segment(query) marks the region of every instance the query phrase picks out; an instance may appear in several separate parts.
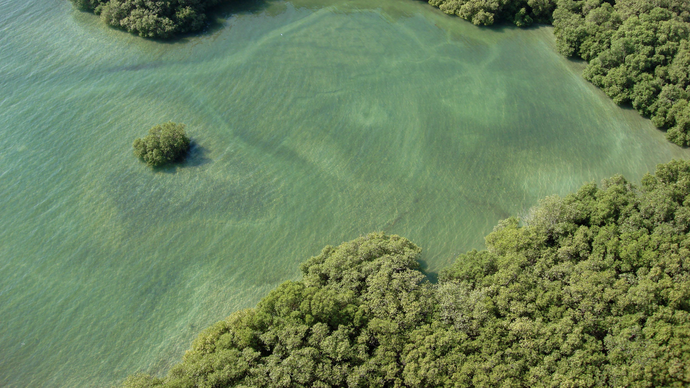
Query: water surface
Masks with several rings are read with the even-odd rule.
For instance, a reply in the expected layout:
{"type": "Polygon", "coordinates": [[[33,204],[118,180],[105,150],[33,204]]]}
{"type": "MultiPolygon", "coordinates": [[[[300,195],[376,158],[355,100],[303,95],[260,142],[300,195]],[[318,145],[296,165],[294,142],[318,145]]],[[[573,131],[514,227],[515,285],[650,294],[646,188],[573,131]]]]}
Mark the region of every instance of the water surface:
{"type": "Polygon", "coordinates": [[[570,193],[584,183],[621,173],[636,182],[659,163],[688,156],[688,152],[665,141],[662,133],[633,111],[619,108],[580,76],[581,66],[557,55],[551,29],[479,28],[416,1],[380,0],[376,2],[299,0],[253,3],[227,12],[204,34],[166,43],[144,40],[104,26],[95,16],[73,10],[66,0],[0,1],[0,209],[0,386],[104,386],[138,371],[162,374],[179,359],[199,330],[238,309],[251,306],[280,282],[299,277],[298,265],[321,249],[378,229],[406,236],[424,248],[423,262],[432,276],[465,250],[483,247],[483,237],[499,219],[525,212],[545,195],[570,193]],[[185,165],[159,170],[148,168],[132,156],[131,143],[151,126],[169,120],[186,123],[196,145],[185,165]]]}

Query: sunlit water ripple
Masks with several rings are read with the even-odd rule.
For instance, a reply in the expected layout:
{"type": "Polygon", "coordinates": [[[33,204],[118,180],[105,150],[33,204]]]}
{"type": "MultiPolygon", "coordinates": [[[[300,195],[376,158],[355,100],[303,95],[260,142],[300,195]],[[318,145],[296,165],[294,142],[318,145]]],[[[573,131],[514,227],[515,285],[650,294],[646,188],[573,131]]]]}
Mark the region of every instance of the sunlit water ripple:
{"type": "Polygon", "coordinates": [[[0,387],[110,385],[139,370],[161,375],[178,360],[200,329],[240,308],[250,307],[280,282],[299,277],[298,264],[328,244],[337,244],[371,231],[382,230],[406,236],[424,248],[423,263],[431,278],[464,250],[483,247],[483,237],[500,218],[522,214],[545,195],[570,193],[582,184],[620,173],[637,182],[658,163],[688,156],[688,152],[665,141],[662,133],[631,110],[619,108],[580,76],[582,66],[556,54],[552,29],[480,28],[443,14],[422,2],[391,0],[372,2],[295,0],[252,4],[228,11],[206,33],[170,43],[148,41],[105,27],[92,15],[74,11],[67,0],[0,1],[0,221],[0,387]],[[195,145],[186,164],[154,172],[133,157],[130,143],[153,125],[168,120],[186,123],[195,145]]]}

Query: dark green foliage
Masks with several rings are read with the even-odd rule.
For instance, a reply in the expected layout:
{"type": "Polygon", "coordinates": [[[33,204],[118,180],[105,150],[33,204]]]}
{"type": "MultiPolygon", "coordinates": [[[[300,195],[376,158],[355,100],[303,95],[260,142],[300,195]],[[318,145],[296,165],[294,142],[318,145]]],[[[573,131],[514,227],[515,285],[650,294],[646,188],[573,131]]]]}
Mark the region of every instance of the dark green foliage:
{"type": "Polygon", "coordinates": [[[568,56],[576,56],[589,61],[583,77],[602,89],[618,104],[629,103],[642,114],[651,118],[655,126],[668,128],[667,137],[674,143],[685,146],[690,145],[690,128],[688,102],[690,91],[690,2],[679,0],[658,1],[642,0],[617,1],[614,5],[598,0],[582,1],[560,0],[554,18],[559,51],[568,56]]]}
{"type": "MultiPolygon", "coordinates": [[[[173,387],[213,387],[236,386],[267,387],[309,387],[368,386],[375,382],[379,386],[393,386],[402,384],[402,354],[411,330],[432,319],[432,288],[419,271],[416,259],[420,249],[402,237],[372,234],[337,247],[326,247],[320,255],[312,258],[302,265],[303,281],[286,282],[270,293],[255,308],[238,312],[204,331],[185,355],[184,361],[172,370],[163,385],[173,387]]],[[[159,382],[138,376],[125,382],[131,387],[150,387],[159,382]]]]}
{"type": "Polygon", "coordinates": [[[179,124],[172,122],[162,124],[152,127],[146,137],[136,139],[133,144],[134,154],[145,161],[149,166],[159,166],[181,160],[189,150],[190,145],[190,141],[184,131],[184,124],[179,124]]]}
{"type": "Polygon", "coordinates": [[[650,118],[657,127],[668,128],[667,139],[679,145],[690,146],[690,26],[690,1],[682,0],[491,0],[429,0],[430,4],[438,7],[446,13],[457,15],[478,25],[490,25],[498,21],[511,22],[520,27],[529,26],[534,22],[543,23],[553,23],[557,40],[557,48],[564,56],[581,58],[589,62],[584,74],[585,78],[602,89],[618,104],[630,104],[642,114],[650,118]]]}
{"type": "Polygon", "coordinates": [[[78,8],[93,12],[101,17],[103,21],[110,25],[147,38],[170,38],[177,34],[201,30],[206,20],[206,13],[209,9],[218,4],[221,0],[75,0],[71,0],[78,8]]]}
{"type": "Polygon", "coordinates": [[[404,238],[375,233],[335,247],[328,247],[302,265],[302,281],[282,283],[254,308],[238,312],[202,332],[179,364],[162,380],[138,374],[125,382],[124,387],[594,387],[684,387],[690,383],[690,161],[675,161],[659,166],[655,175],[646,175],[639,190],[619,175],[604,182],[602,189],[591,183],[565,198],[548,197],[525,218],[523,227],[515,217],[502,221],[486,239],[487,250],[461,255],[454,265],[442,272],[438,286],[429,284],[417,268],[419,248],[404,238]]]}
{"type": "Polygon", "coordinates": [[[471,22],[476,25],[491,25],[499,21],[513,23],[520,27],[525,27],[530,25],[535,22],[540,23],[551,23],[552,18],[552,14],[556,6],[556,0],[440,0],[429,0],[430,4],[439,8],[445,13],[459,16],[471,22]]]}
{"type": "Polygon", "coordinates": [[[451,295],[458,303],[442,303],[446,319],[468,335],[476,350],[467,356],[475,386],[491,386],[500,381],[512,381],[514,385],[561,386],[685,386],[690,382],[690,241],[688,236],[690,209],[690,162],[673,162],[658,169],[656,176],[646,176],[639,192],[620,176],[605,181],[603,189],[588,184],[567,198],[548,198],[525,219],[526,226],[520,227],[516,219],[504,220],[486,240],[488,251],[481,257],[476,253],[463,257],[441,277],[441,291],[451,295]]]}

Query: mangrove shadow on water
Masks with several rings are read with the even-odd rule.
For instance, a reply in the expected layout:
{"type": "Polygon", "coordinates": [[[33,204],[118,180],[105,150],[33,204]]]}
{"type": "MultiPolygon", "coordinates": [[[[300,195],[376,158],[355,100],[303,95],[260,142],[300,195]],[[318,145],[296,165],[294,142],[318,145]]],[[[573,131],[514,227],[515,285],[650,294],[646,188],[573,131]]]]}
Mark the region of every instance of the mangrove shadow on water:
{"type": "Polygon", "coordinates": [[[183,168],[192,167],[197,167],[205,165],[210,163],[213,161],[208,156],[208,149],[200,145],[195,141],[191,139],[190,149],[186,157],[184,162],[179,166],[183,168]]]}
{"type": "Polygon", "coordinates": [[[428,271],[428,264],[425,260],[421,259],[417,259],[418,264],[419,262],[420,268],[419,267],[421,273],[425,275],[428,281],[432,284],[437,284],[439,275],[438,272],[428,271]]]}
{"type": "Polygon", "coordinates": [[[265,0],[230,0],[220,4],[207,13],[207,17],[208,19],[206,27],[200,32],[187,35],[190,36],[204,36],[213,35],[227,27],[225,21],[229,18],[236,15],[248,15],[261,13],[267,9],[270,4],[265,0]]]}
{"type": "Polygon", "coordinates": [[[184,160],[180,162],[157,167],[153,167],[153,171],[170,174],[175,174],[178,169],[191,168],[199,167],[210,163],[213,161],[208,156],[208,150],[192,139],[190,142],[190,148],[184,160]]]}

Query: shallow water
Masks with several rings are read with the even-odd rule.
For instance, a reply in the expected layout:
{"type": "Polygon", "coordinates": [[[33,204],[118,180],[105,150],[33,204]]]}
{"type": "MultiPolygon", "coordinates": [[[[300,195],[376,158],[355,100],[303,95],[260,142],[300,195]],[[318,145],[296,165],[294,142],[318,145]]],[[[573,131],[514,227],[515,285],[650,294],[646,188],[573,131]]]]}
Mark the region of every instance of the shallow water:
{"type": "Polygon", "coordinates": [[[66,0],[0,1],[0,217],[0,386],[104,386],[138,371],[161,374],[178,361],[198,331],[238,309],[252,306],[279,282],[299,277],[298,264],[321,249],[378,229],[405,236],[424,248],[423,262],[431,278],[463,251],[483,247],[483,237],[499,219],[524,213],[545,195],[570,193],[584,183],[620,173],[637,182],[658,163],[690,156],[689,152],[664,141],[663,134],[633,111],[619,108],[580,76],[581,66],[557,55],[551,29],[479,28],[416,1],[380,0],[376,2],[300,0],[254,3],[226,12],[208,32],[171,43],[147,41],[103,26],[95,16],[75,11],[66,0]],[[181,166],[153,171],[134,158],[130,143],[153,125],[168,120],[186,123],[195,145],[189,160],[181,166]]]}

